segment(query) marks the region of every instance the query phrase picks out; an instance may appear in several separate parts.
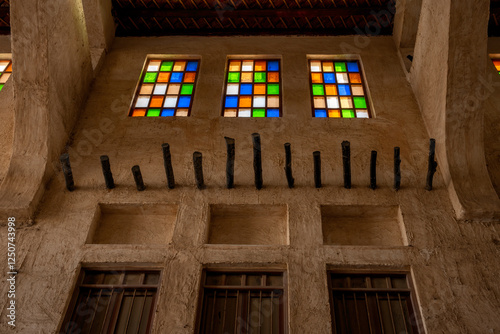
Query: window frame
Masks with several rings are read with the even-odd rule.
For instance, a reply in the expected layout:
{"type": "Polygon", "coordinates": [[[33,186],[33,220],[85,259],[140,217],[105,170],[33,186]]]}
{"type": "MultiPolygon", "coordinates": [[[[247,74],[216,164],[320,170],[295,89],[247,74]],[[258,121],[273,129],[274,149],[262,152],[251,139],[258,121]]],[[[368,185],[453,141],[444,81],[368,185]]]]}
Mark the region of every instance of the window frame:
{"type": "Polygon", "coordinates": [[[111,306],[111,296],[110,302],[107,308],[111,308],[111,310],[107,310],[104,319],[103,326],[100,330],[105,329],[107,333],[112,328],[116,326],[116,322],[119,315],[121,300],[126,289],[136,289],[138,288],[155,289],[151,304],[151,308],[148,323],[146,329],[146,333],[150,333],[153,326],[158,305],[158,301],[163,277],[163,268],[155,264],[153,265],[146,264],[137,266],[133,265],[119,265],[113,264],[107,265],[96,264],[96,265],[81,266],[76,280],[72,287],[69,303],[68,303],[57,332],[61,334],[66,332],[64,327],[71,322],[80,293],[82,287],[92,289],[92,285],[101,290],[111,287],[114,289],[122,289],[121,295],[114,302],[113,308],[111,306]],[[95,271],[106,273],[118,272],[122,275],[132,272],[138,272],[143,274],[148,273],[158,273],[159,275],[157,284],[145,285],[132,284],[126,285],[122,276],[121,283],[108,285],[100,284],[83,284],[86,272],[95,271]]]}
{"type": "Polygon", "coordinates": [[[340,268],[339,267],[327,266],[327,283],[329,298],[330,312],[330,316],[333,334],[337,333],[336,329],[334,304],[333,303],[333,291],[336,289],[332,287],[332,282],[331,278],[334,274],[363,276],[367,277],[371,275],[380,276],[397,276],[404,275],[406,279],[407,289],[400,288],[396,289],[386,288],[387,289],[379,288],[339,288],[338,291],[355,292],[363,291],[378,292],[399,292],[403,291],[408,294],[409,301],[407,305],[409,318],[414,320],[414,322],[410,324],[413,332],[413,334],[421,334],[425,332],[421,315],[418,301],[412,277],[412,274],[409,268],[364,268],[359,268],[349,269],[344,267],[340,268]]]}
{"type": "MultiPolygon", "coordinates": [[[[246,275],[251,274],[274,274],[278,273],[282,274],[283,282],[282,291],[283,289],[282,302],[282,314],[280,317],[280,326],[281,324],[284,332],[278,334],[287,334],[291,331],[289,330],[288,311],[288,280],[287,269],[279,267],[264,267],[260,266],[250,267],[235,267],[215,265],[211,266],[203,267],[200,276],[200,288],[198,298],[197,309],[196,314],[195,333],[202,333],[204,303],[205,293],[205,285],[207,272],[214,272],[224,274],[242,274],[246,275]]],[[[261,290],[258,285],[248,289],[253,286],[248,286],[242,290],[261,290]]],[[[242,286],[230,286],[236,291],[241,291],[242,286]]],[[[220,285],[221,289],[228,286],[224,285],[220,285]]],[[[272,292],[272,286],[268,289],[272,292]]],[[[244,329],[243,333],[247,333],[244,329]]]]}
{"type": "MultiPolygon", "coordinates": [[[[344,119],[344,117],[335,118],[328,116],[328,107],[326,107],[327,117],[316,117],[315,114],[314,99],[313,90],[312,73],[318,73],[318,72],[311,72],[311,61],[318,61],[325,62],[323,61],[340,62],[357,62],[361,79],[361,85],[364,91],[364,95],[366,103],[366,108],[369,117],[363,119],[371,119],[375,118],[375,113],[372,105],[363,63],[359,56],[350,56],[328,55],[307,55],[307,70],[309,81],[309,87],[311,111],[312,118],[339,119],[344,119]]],[[[342,112],[342,108],[340,104],[340,95],[337,95],[339,99],[339,111],[342,112]]],[[[354,119],[358,118],[355,112],[354,101],[353,102],[353,111],[355,116],[354,119]]],[[[351,88],[350,78],[348,74],[348,84],[351,88]]],[[[338,83],[336,80],[337,91],[338,93],[338,83]]],[[[349,97],[353,98],[352,92],[349,97]]],[[[320,73],[326,73],[322,70],[320,73]]],[[[344,73],[350,73],[349,71],[344,73]]],[[[331,73],[337,73],[336,71],[331,73]]],[[[325,95],[324,94],[326,100],[326,93],[325,95]]]]}

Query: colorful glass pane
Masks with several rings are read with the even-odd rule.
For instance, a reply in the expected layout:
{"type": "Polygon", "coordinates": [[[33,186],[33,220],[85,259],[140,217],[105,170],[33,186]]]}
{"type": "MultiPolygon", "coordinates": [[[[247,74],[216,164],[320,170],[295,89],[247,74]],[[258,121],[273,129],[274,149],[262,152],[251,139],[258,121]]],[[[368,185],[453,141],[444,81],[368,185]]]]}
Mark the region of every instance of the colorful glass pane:
{"type": "Polygon", "coordinates": [[[281,117],[281,93],[280,70],[280,60],[274,60],[261,59],[251,60],[235,60],[233,59],[228,61],[226,81],[225,95],[222,113],[224,117],[281,117]]]}
{"type": "Polygon", "coordinates": [[[313,114],[314,117],[343,118],[370,118],[369,108],[363,85],[363,77],[360,65],[358,61],[331,60],[309,60],[313,114]]]}
{"type": "Polygon", "coordinates": [[[189,116],[191,109],[195,87],[199,66],[199,60],[170,60],[152,59],[147,61],[144,72],[141,79],[141,83],[136,91],[134,103],[129,115],[135,117],[159,117],[182,116],[189,116]]]}

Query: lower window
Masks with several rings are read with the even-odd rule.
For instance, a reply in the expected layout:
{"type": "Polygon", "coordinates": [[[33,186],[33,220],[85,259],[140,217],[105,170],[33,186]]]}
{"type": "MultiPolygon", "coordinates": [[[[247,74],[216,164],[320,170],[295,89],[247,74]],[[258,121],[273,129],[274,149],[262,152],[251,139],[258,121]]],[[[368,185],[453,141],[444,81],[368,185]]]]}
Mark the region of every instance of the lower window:
{"type": "Polygon", "coordinates": [[[202,279],[202,288],[201,307],[199,319],[199,333],[209,334],[240,333],[282,334],[287,333],[286,326],[285,284],[286,277],[283,271],[270,272],[213,270],[205,270],[202,279]]]}
{"type": "Polygon", "coordinates": [[[333,333],[339,334],[348,333],[368,333],[372,334],[385,333],[411,333],[415,334],[419,333],[412,301],[410,285],[407,273],[350,273],[329,271],[328,275],[333,333]]]}
{"type": "Polygon", "coordinates": [[[149,333],[160,279],[160,271],[128,270],[100,270],[84,269],[81,274],[62,327],[60,333],[140,333],[149,333]]]}

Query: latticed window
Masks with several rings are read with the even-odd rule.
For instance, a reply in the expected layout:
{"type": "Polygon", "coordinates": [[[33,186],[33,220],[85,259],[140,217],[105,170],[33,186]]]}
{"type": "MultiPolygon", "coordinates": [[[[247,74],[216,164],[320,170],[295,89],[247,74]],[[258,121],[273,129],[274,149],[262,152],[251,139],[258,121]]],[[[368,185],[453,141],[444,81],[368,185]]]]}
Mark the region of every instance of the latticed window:
{"type": "Polygon", "coordinates": [[[79,333],[83,334],[108,333],[133,333],[142,334],[150,331],[160,277],[160,271],[127,270],[121,271],[112,271],[92,270],[88,269],[83,271],[79,278],[78,285],[75,291],[64,321],[60,333],[79,333]]]}
{"type": "Polygon", "coordinates": [[[500,74],[500,59],[492,59],[493,62],[497,72],[500,74]]]}
{"type": "Polygon", "coordinates": [[[11,60],[0,60],[0,92],[12,73],[12,64],[11,60]]]}
{"type": "Polygon", "coordinates": [[[417,318],[413,308],[410,285],[406,273],[354,274],[348,273],[328,272],[329,282],[332,325],[333,333],[339,334],[344,333],[348,334],[358,333],[362,334],[369,333],[373,334],[384,333],[419,333],[417,318]]]}
{"type": "Polygon", "coordinates": [[[285,273],[281,271],[252,272],[248,271],[244,272],[212,270],[206,270],[202,278],[202,289],[201,306],[199,317],[199,333],[209,334],[240,333],[278,334],[287,333],[286,318],[285,288],[286,280],[285,273]]]}
{"type": "Polygon", "coordinates": [[[369,108],[360,64],[357,60],[321,60],[311,59],[309,62],[311,86],[313,117],[348,118],[370,118],[369,108]]]}
{"type": "Polygon", "coordinates": [[[148,59],[142,74],[130,111],[129,116],[138,117],[146,117],[189,116],[191,111],[199,65],[199,60],[193,59],[188,60],[176,59],[148,59]]]}
{"type": "Polygon", "coordinates": [[[226,78],[225,93],[223,104],[223,116],[228,117],[281,117],[281,88],[280,61],[277,59],[230,59],[228,62],[228,69],[226,78]]]}

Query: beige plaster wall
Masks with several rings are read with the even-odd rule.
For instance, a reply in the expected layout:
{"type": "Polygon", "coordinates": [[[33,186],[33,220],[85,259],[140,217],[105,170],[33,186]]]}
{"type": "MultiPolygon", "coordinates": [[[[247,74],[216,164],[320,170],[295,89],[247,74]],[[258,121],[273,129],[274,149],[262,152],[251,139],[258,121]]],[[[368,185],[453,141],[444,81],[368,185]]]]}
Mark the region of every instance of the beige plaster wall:
{"type": "MultiPolygon", "coordinates": [[[[74,193],[66,191],[61,172],[49,183],[35,225],[18,229],[18,318],[17,333],[55,332],[61,322],[81,265],[88,263],[156,263],[164,268],[152,333],[194,333],[200,276],[203,266],[216,263],[237,266],[252,264],[256,266],[284,265],[289,273],[288,304],[290,333],[331,333],[326,269],[329,265],[344,267],[410,268],[414,281],[425,333],[495,333],[500,327],[500,288],[498,284],[500,231],[498,223],[465,223],[455,221],[446,186],[439,170],[435,178],[435,189],[431,192],[424,190],[429,139],[417,104],[400,64],[392,37],[369,38],[359,51],[371,97],[375,119],[316,119],[311,117],[307,64],[307,54],[328,55],[342,54],[345,47],[355,43],[353,38],[245,37],[232,38],[164,37],[160,38],[117,38],[94,85],[69,149],[76,186],[74,193]],[[128,109],[145,59],[148,54],[201,55],[201,67],[191,118],[128,118],[128,109]],[[278,119],[227,119],[220,117],[226,56],[241,54],[272,54],[282,56],[283,117],[278,119]],[[161,203],[178,205],[177,219],[171,245],[124,245],[86,244],[98,203],[161,203]],[[323,245],[320,205],[348,205],[399,206],[409,246],[341,246],[323,245]],[[216,204],[288,205],[289,245],[206,245],[210,206],[216,204]],[[254,131],[261,133],[264,189],[257,191],[253,185],[251,135],[254,131]],[[235,189],[225,190],[225,135],[236,139],[235,189]],[[342,188],[341,143],[344,139],[351,142],[353,189],[342,188]],[[161,151],[163,142],[170,143],[177,186],[172,190],[167,189],[161,151]],[[203,153],[206,189],[200,191],[195,188],[191,154],[197,150],[203,153]],[[295,189],[287,188],[284,170],[284,142],[292,143],[295,189]],[[105,190],[99,159],[100,154],[108,154],[117,188],[105,190]],[[393,191],[393,146],[401,147],[402,189],[393,191]],[[314,189],[312,153],[315,149],[322,152],[323,189],[314,189]],[[369,158],[372,149],[378,150],[378,190],[369,189],[369,158]],[[147,188],[143,193],[136,191],[130,168],[136,164],[140,165],[147,188]]],[[[2,300],[1,316],[5,318],[5,304],[2,300]]],[[[1,322],[0,332],[7,332],[6,324],[1,322]]],[[[6,253],[5,245],[0,243],[0,251],[6,253]]],[[[6,239],[2,228],[0,238],[6,239]]]]}

